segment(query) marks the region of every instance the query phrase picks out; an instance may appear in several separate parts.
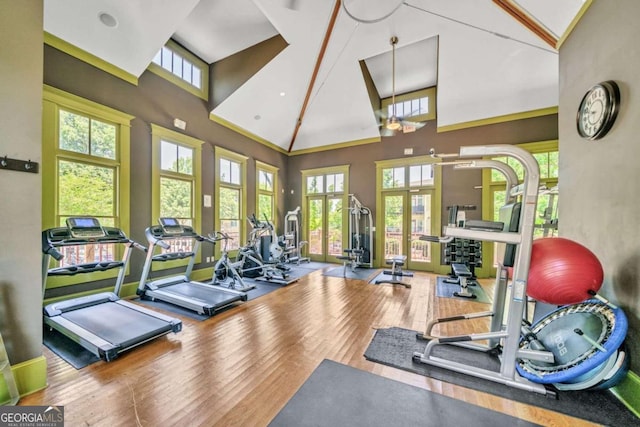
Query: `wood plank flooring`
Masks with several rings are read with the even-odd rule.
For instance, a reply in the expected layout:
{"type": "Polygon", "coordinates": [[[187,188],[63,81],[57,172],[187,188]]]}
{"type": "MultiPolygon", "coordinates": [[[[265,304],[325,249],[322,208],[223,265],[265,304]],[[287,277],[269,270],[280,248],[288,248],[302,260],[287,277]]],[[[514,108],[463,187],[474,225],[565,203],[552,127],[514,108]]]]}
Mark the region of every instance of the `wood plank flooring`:
{"type": "MultiPolygon", "coordinates": [[[[66,426],[265,426],[272,420],[323,359],[329,359],[380,375],[547,426],[569,426],[594,425],[575,418],[370,362],[363,357],[375,329],[395,326],[423,331],[427,317],[486,310],[487,304],[435,297],[435,275],[416,272],[411,289],[389,285],[370,285],[363,281],[324,276],[317,270],[293,284],[224,312],[202,322],[183,317],[183,332],[160,338],[124,354],[111,363],[99,362],[78,371],[45,348],[44,353],[48,362],[48,388],[21,399],[20,405],[64,405],[66,426]]],[[[455,329],[455,333],[486,330],[484,319],[465,323],[469,329],[455,329]]],[[[491,295],[490,280],[485,288],[491,295]]]]}

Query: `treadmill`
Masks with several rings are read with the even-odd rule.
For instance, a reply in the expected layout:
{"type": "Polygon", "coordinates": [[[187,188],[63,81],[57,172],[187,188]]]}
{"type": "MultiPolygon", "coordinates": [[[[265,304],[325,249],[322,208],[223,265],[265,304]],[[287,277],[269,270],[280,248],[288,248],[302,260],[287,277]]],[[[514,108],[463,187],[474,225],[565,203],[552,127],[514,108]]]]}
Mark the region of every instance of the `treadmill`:
{"type": "Polygon", "coordinates": [[[247,301],[247,293],[190,280],[190,277],[201,242],[206,239],[195,232],[192,227],[180,224],[176,218],[160,218],[159,224],[146,228],[145,234],[149,244],[146,258],[137,293],[142,298],[170,303],[196,312],[202,315],[211,316],[238,301],[247,301]],[[185,273],[156,279],[149,278],[153,263],[160,263],[182,259],[189,259],[185,273]],[[186,239],[192,240],[192,251],[179,251],[180,242],[186,239]],[[173,242],[175,249],[171,249],[173,242]],[[157,252],[158,247],[163,250],[157,252]]]}
{"type": "Polygon", "coordinates": [[[67,226],[48,229],[42,232],[43,268],[43,299],[46,288],[47,278],[55,276],[67,276],[118,269],[118,274],[113,292],[103,292],[48,304],[43,309],[43,318],[44,324],[77,343],[104,361],[109,362],[125,351],[171,332],[178,333],[182,328],[182,322],[178,319],[172,318],[120,299],[119,295],[133,246],[144,251],[144,247],[131,240],[118,228],[101,226],[97,218],[87,217],[72,217],[66,220],[67,226]],[[75,246],[79,253],[84,245],[96,245],[100,247],[113,244],[125,245],[122,260],[98,261],[50,268],[51,257],[59,261],[63,258],[64,247],[75,246]]]}

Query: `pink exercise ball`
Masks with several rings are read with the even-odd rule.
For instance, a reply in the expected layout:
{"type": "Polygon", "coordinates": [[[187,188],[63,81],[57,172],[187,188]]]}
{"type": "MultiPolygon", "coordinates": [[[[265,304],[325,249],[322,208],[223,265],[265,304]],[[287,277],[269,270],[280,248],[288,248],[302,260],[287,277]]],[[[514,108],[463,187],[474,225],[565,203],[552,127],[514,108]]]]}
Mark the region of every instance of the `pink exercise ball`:
{"type": "Polygon", "coordinates": [[[591,297],[590,291],[597,292],[603,284],[603,272],[602,265],[594,254],[589,249],[574,241],[564,238],[555,237],[538,239],[533,241],[530,267],[527,286],[527,294],[536,300],[553,305],[563,305],[579,303],[591,297]]]}

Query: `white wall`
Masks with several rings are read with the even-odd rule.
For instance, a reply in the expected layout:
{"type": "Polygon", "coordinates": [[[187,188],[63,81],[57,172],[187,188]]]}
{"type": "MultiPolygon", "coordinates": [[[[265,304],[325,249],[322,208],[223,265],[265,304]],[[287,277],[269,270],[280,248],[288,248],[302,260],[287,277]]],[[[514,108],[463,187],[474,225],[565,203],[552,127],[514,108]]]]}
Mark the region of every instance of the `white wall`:
{"type": "MultiPolygon", "coordinates": [[[[12,365],[42,355],[41,233],[41,174],[0,170],[0,327],[12,365]]],[[[12,0],[0,0],[0,38],[2,45],[0,52],[0,157],[5,157],[41,162],[43,55],[43,0],[18,1],[12,0]]]]}
{"type": "MultiPolygon", "coordinates": [[[[640,321],[640,179],[640,28],[637,21],[640,16],[640,3],[636,0],[594,1],[589,9],[560,50],[559,144],[560,148],[560,214],[559,235],[581,242],[597,255],[604,267],[605,279],[601,294],[622,305],[630,321],[629,344],[634,355],[640,354],[640,321]],[[582,97],[591,86],[604,80],[615,80],[621,88],[621,109],[612,129],[602,140],[590,141],[580,138],[576,130],[576,113],[582,97]]],[[[637,373],[640,362],[636,359],[634,369],[637,373]]]]}

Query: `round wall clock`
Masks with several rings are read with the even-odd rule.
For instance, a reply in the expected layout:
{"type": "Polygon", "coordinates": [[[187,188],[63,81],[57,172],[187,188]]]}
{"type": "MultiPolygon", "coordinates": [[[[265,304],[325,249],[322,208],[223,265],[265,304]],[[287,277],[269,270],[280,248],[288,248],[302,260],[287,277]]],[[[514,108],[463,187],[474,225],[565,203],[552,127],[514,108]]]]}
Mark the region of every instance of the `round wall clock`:
{"type": "Polygon", "coordinates": [[[616,119],[620,103],[620,93],[618,85],[613,81],[605,81],[595,85],[589,89],[581,101],[577,114],[577,129],[579,134],[584,138],[591,140],[595,140],[603,137],[612,127],[616,119]]]}

